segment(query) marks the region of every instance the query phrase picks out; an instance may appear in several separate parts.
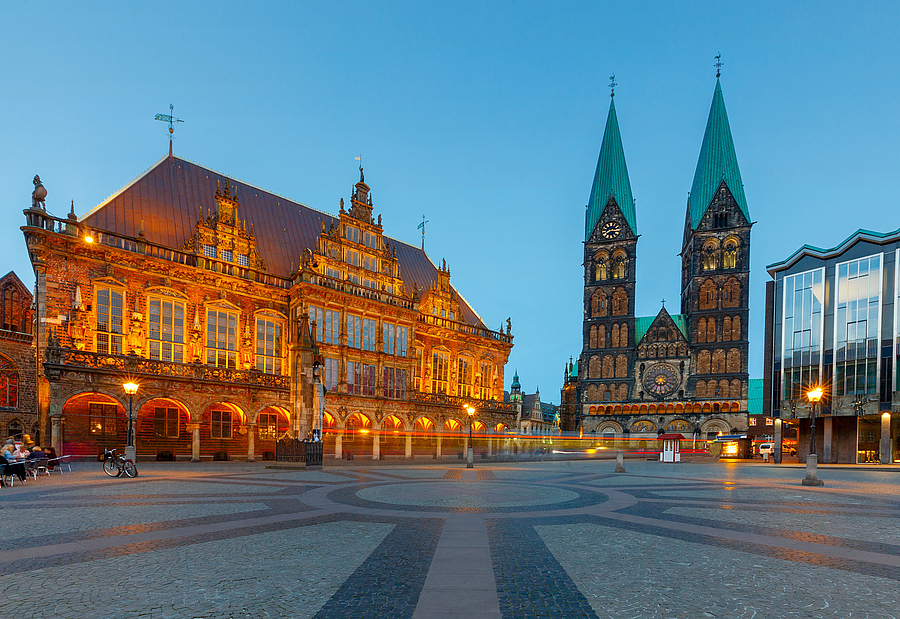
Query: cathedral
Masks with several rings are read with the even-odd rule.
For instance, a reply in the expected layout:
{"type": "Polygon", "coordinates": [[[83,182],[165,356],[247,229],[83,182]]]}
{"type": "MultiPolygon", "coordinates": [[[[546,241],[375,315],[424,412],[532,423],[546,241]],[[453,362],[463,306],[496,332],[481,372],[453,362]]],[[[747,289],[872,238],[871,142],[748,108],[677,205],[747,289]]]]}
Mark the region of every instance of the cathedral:
{"type": "Polygon", "coordinates": [[[680,314],[671,314],[664,306],[656,316],[635,316],[638,235],[637,218],[613,97],[610,107],[585,218],[584,248],[583,347],[577,362],[567,364],[561,398],[564,427],[609,438],[654,438],[662,433],[677,432],[688,438],[704,439],[747,429],[748,399],[748,318],[751,221],[718,76],[686,211],[682,249],[680,314]]]}

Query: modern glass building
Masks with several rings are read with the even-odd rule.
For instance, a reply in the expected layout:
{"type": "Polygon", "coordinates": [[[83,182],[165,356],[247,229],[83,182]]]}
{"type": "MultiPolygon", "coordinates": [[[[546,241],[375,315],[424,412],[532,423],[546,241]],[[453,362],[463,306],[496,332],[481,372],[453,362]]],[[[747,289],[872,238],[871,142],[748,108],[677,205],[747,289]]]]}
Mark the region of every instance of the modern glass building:
{"type": "Polygon", "coordinates": [[[897,296],[900,289],[900,231],[880,233],[861,229],[834,248],[826,249],[805,245],[785,260],[766,267],[773,280],[766,283],[766,340],[763,412],[799,429],[798,449],[801,460],[808,454],[812,410],[805,393],[814,386],[822,386],[826,393],[817,409],[816,437],[820,462],[865,463],[886,463],[900,461],[900,399],[897,371],[900,336],[897,296]]]}

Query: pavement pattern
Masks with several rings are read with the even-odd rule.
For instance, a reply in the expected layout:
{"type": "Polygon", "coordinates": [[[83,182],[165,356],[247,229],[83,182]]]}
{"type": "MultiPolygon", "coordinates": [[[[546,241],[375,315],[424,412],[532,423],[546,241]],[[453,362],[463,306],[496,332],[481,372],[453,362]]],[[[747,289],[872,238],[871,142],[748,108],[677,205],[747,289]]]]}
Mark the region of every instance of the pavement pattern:
{"type": "Polygon", "coordinates": [[[820,467],[821,489],[801,486],[802,467],[751,464],[626,462],[627,473],[617,475],[610,460],[574,460],[561,462],[479,463],[472,470],[457,461],[393,463],[328,462],[322,471],[267,468],[265,463],[141,463],[137,479],[110,479],[103,474],[98,463],[78,463],[74,471],[0,489],[0,569],[4,615],[30,618],[413,618],[682,618],[709,617],[900,618],[900,472],[890,467],[820,467]]]}

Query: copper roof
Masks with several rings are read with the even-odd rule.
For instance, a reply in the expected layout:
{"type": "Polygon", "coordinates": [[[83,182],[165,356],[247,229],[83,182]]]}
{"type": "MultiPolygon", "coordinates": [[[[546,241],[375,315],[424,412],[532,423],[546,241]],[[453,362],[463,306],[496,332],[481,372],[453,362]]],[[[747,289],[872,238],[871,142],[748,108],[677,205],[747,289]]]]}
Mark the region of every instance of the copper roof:
{"type": "MultiPolygon", "coordinates": [[[[195,233],[197,220],[216,210],[215,192],[218,184],[228,181],[240,202],[238,216],[248,228],[253,227],[259,253],[271,274],[286,278],[299,266],[304,248],[314,249],[324,221],[327,227],[340,222],[338,218],[175,156],[167,156],[139,177],[84,216],[81,221],[91,228],[137,238],[143,221],[145,240],[177,250],[195,233]]],[[[403,278],[408,290],[415,284],[422,293],[438,281],[438,270],[422,249],[392,238],[390,242],[396,248],[403,278]]],[[[461,322],[487,328],[460,294],[461,322]]]]}

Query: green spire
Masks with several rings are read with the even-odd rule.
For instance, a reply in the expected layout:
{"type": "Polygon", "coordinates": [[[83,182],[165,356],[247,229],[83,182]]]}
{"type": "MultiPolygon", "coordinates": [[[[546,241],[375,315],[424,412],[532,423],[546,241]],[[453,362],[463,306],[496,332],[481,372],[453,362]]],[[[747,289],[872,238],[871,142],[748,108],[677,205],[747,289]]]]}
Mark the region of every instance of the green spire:
{"type": "Polygon", "coordinates": [[[635,210],[615,108],[613,99],[611,101],[608,116],[589,201],[587,206],[585,240],[589,239],[611,196],[615,199],[618,206],[633,232],[637,234],[635,210]]]}
{"type": "Polygon", "coordinates": [[[732,137],[720,84],[718,77],[689,199],[689,209],[692,228],[697,228],[722,181],[725,181],[741,211],[749,222],[750,218],[732,137]]]}

